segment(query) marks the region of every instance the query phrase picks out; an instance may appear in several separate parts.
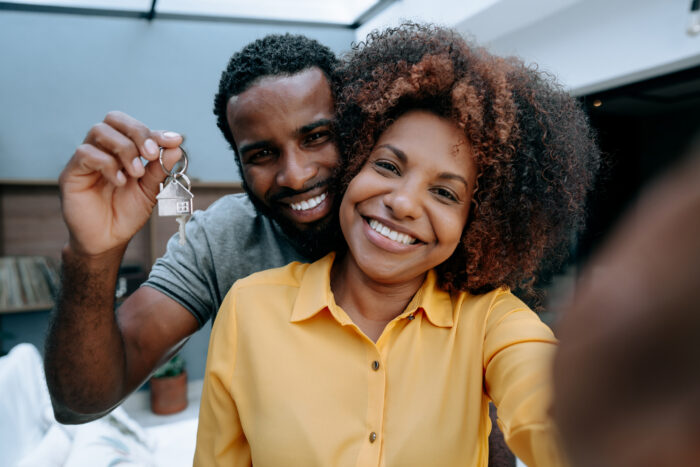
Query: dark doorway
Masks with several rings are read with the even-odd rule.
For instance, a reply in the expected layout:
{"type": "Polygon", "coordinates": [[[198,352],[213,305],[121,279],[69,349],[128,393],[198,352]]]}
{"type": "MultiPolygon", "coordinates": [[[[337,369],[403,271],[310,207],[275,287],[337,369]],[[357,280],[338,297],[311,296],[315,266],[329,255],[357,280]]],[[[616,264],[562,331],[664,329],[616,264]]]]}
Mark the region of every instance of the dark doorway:
{"type": "Polygon", "coordinates": [[[615,225],[623,213],[630,208],[644,186],[657,177],[688,153],[694,142],[700,135],[700,66],[594,94],[583,96],[581,100],[598,134],[600,145],[608,164],[589,202],[589,219],[586,231],[580,240],[576,258],[579,264],[585,261],[615,225]]]}

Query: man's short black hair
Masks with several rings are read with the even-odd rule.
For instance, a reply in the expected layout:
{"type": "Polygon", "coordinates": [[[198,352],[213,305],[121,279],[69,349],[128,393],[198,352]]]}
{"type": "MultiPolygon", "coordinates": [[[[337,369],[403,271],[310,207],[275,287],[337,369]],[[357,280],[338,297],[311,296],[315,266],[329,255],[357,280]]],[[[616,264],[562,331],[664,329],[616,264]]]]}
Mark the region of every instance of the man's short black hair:
{"type": "MultiPolygon", "coordinates": [[[[217,117],[217,125],[236,153],[237,148],[229,127],[226,116],[227,103],[232,96],[239,95],[258,82],[261,78],[275,76],[289,76],[310,68],[317,67],[323,72],[332,87],[337,61],[335,54],[327,47],[314,40],[301,35],[293,35],[288,33],[283,35],[268,35],[249,44],[232,56],[220,79],[219,88],[214,100],[214,113],[217,117]]],[[[240,160],[236,156],[236,161],[240,169],[240,160]]]]}

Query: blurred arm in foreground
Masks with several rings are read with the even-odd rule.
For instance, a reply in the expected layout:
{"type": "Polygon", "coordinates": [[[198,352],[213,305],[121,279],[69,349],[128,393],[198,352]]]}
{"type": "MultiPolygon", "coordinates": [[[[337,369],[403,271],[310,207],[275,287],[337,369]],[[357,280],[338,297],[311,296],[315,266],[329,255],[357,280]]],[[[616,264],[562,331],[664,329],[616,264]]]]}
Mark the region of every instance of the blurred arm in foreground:
{"type": "Polygon", "coordinates": [[[677,167],[646,191],[584,273],[575,295],[557,328],[560,346],[555,365],[555,415],[572,460],[576,466],[620,467],[697,465],[700,453],[700,323],[700,150],[696,146],[694,156],[677,167]]]}

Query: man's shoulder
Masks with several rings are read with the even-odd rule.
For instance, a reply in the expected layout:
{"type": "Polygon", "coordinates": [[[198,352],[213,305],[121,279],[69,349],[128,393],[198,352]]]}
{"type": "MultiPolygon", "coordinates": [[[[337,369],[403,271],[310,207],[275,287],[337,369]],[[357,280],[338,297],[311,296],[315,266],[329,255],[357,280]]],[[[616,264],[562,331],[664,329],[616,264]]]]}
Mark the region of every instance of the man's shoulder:
{"type": "Polygon", "coordinates": [[[259,212],[254,206],[246,194],[238,193],[223,196],[214,202],[205,210],[196,210],[189,222],[194,229],[204,232],[209,241],[222,242],[226,244],[242,242],[247,245],[263,244],[271,242],[275,244],[288,243],[286,237],[271,219],[259,212]]]}
{"type": "Polygon", "coordinates": [[[215,201],[205,210],[199,210],[195,211],[195,216],[210,218],[215,218],[258,219],[265,219],[269,221],[266,217],[257,211],[247,195],[244,193],[237,193],[223,196],[215,201]]]}

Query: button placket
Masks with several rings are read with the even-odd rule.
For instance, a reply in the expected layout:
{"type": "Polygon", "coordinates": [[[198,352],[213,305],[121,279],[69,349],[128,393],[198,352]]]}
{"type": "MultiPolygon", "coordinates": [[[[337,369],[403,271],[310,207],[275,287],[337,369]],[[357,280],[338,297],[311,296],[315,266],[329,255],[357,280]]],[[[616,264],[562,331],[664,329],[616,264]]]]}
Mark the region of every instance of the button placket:
{"type": "Polygon", "coordinates": [[[367,354],[368,360],[368,385],[367,428],[365,446],[360,455],[361,464],[374,465],[379,462],[381,455],[381,443],[377,442],[379,435],[382,431],[383,427],[383,420],[386,398],[386,376],[382,359],[381,351],[383,343],[379,341],[378,345],[373,343],[367,354]]]}

